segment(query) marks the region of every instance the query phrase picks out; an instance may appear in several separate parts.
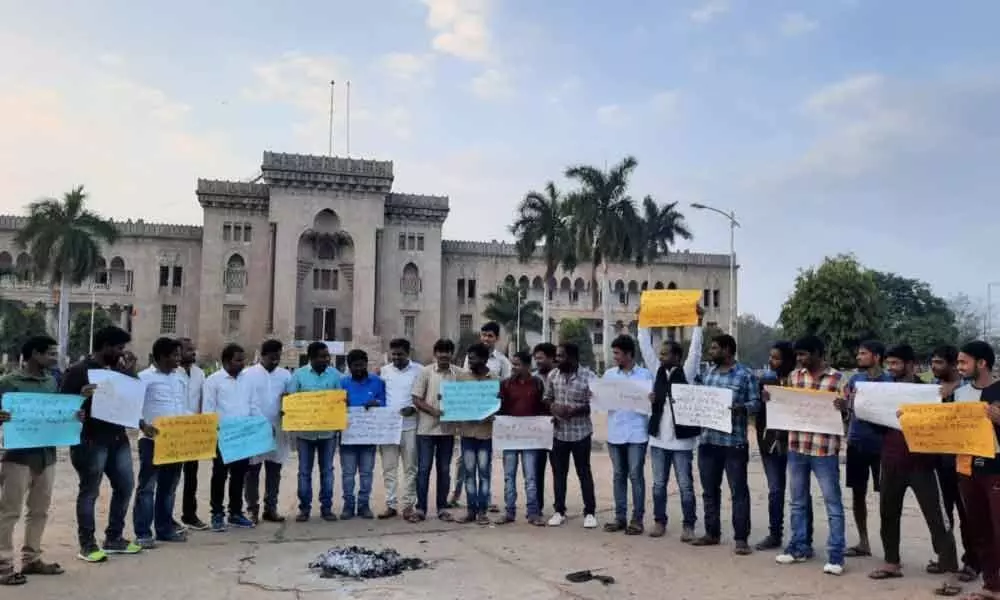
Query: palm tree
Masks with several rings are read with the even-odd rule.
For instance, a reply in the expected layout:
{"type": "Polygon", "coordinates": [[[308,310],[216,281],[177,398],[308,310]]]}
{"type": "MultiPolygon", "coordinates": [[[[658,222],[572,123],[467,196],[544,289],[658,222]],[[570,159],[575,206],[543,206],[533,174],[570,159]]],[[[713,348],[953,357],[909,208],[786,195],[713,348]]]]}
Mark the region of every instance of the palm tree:
{"type": "Polygon", "coordinates": [[[647,287],[652,289],[652,268],[656,260],[667,255],[678,239],[690,240],[693,236],[688,228],[683,214],[676,210],[677,202],[669,203],[663,206],[659,206],[652,197],[647,195],[642,201],[642,215],[636,224],[636,236],[637,244],[635,260],[637,268],[647,267],[647,287]]]}
{"type": "Polygon", "coordinates": [[[497,322],[508,333],[508,340],[516,340],[516,351],[523,343],[523,331],[541,332],[543,323],[541,315],[542,305],[536,300],[525,300],[522,296],[523,290],[515,285],[506,284],[498,288],[496,292],[486,293],[484,297],[488,303],[483,313],[484,318],[497,322]]]}
{"type": "Polygon", "coordinates": [[[65,194],[61,200],[50,198],[32,202],[29,206],[28,223],[16,234],[15,243],[22,249],[28,249],[33,258],[36,272],[49,277],[53,285],[59,285],[58,326],[58,339],[61,364],[65,365],[69,334],[69,285],[79,285],[96,271],[101,253],[101,244],[112,245],[118,240],[119,233],[113,222],[85,208],[87,197],[82,185],[65,194]]]}
{"type": "Polygon", "coordinates": [[[516,249],[520,262],[525,263],[532,258],[540,244],[542,245],[542,257],[545,264],[544,289],[542,304],[542,336],[544,341],[550,341],[549,322],[549,296],[552,292],[551,286],[557,267],[561,265],[568,271],[573,271],[577,265],[572,246],[568,224],[568,205],[552,181],[546,184],[544,193],[529,191],[522,200],[517,211],[517,217],[509,230],[516,238],[516,249]]]}

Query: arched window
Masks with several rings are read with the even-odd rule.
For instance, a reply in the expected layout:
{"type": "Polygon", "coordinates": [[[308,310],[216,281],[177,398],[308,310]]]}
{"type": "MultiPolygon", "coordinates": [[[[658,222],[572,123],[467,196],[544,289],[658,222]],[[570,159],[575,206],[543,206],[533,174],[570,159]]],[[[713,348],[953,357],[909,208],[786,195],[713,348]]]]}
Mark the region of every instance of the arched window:
{"type": "Polygon", "coordinates": [[[654,290],[655,289],[659,290],[664,289],[664,285],[661,281],[657,281],[654,286],[654,290]]]}
{"type": "Polygon", "coordinates": [[[404,266],[401,279],[401,291],[405,296],[414,297],[420,294],[422,286],[418,267],[414,263],[410,262],[404,266]]]}
{"type": "Polygon", "coordinates": [[[671,290],[679,288],[675,282],[672,281],[668,283],[667,288],[671,290]]]}
{"type": "Polygon", "coordinates": [[[248,282],[248,277],[245,260],[240,254],[236,253],[229,257],[226,264],[226,268],[224,272],[224,285],[226,293],[231,294],[242,293],[248,282]]]}
{"type": "Polygon", "coordinates": [[[330,238],[323,238],[318,241],[316,249],[316,256],[318,260],[334,260],[336,257],[336,246],[330,238]]]}
{"type": "Polygon", "coordinates": [[[503,285],[507,287],[513,287],[516,285],[516,281],[514,277],[514,276],[510,274],[506,276],[504,280],[503,285]]]}

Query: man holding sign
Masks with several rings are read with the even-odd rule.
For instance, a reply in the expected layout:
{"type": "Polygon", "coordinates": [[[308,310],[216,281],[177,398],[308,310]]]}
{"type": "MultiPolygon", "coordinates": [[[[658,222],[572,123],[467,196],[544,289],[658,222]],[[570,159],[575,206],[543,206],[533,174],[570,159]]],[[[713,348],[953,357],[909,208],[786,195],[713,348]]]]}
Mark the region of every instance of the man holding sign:
{"type": "Polygon", "coordinates": [[[416,380],[422,369],[422,365],[410,360],[411,345],[407,339],[398,338],[390,341],[390,363],[382,367],[379,376],[385,381],[387,404],[399,413],[402,419],[400,440],[397,444],[387,444],[379,446],[386,497],[386,510],[378,516],[383,519],[397,517],[400,497],[402,501],[402,518],[409,519],[413,512],[416,502],[417,450],[417,411],[412,402],[412,391],[416,380]],[[402,470],[402,491],[399,490],[399,475],[402,470]]]}
{"type": "Polygon", "coordinates": [[[282,398],[291,378],[291,373],[279,365],[284,345],[278,340],[270,339],[262,343],[259,363],[247,369],[244,374],[249,391],[254,414],[266,417],[271,422],[276,435],[276,449],[271,453],[251,459],[246,475],[244,494],[250,518],[256,525],[260,519],[266,522],[281,523],[286,519],[279,514],[277,508],[282,466],[289,452],[288,437],[281,429],[281,406],[282,398]],[[263,470],[265,478],[264,489],[263,514],[260,513],[260,475],[263,470]]]}
{"type": "MultiPolygon", "coordinates": [[[[373,479],[376,449],[375,444],[341,444],[342,487],[344,503],[340,519],[350,519],[356,516],[366,519],[373,519],[374,515],[370,507],[370,497],[373,479]],[[356,479],[358,479],[358,495],[354,494],[356,479]]],[[[382,379],[368,371],[368,356],[365,351],[358,349],[351,349],[346,358],[350,374],[349,378],[342,379],[341,384],[346,391],[348,407],[369,409],[386,406],[386,388],[382,379]]]]}
{"type": "MultiPolygon", "coordinates": [[[[460,522],[476,522],[487,526],[490,522],[487,515],[491,493],[492,458],[492,414],[479,421],[463,421],[458,424],[461,438],[461,447],[464,469],[467,512],[460,522]]],[[[500,379],[490,371],[487,361],[492,353],[486,344],[478,343],[469,347],[466,362],[469,366],[469,370],[458,375],[456,381],[486,381],[500,379]]],[[[493,395],[498,394],[499,387],[493,389],[493,395]]],[[[495,406],[499,408],[499,398],[495,406]]]]}

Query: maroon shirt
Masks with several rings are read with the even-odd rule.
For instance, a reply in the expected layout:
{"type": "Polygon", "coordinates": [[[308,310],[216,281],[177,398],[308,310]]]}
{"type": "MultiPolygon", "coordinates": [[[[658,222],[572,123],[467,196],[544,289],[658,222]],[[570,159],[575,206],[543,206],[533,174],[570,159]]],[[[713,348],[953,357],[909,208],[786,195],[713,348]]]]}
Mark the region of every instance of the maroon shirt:
{"type": "MultiPolygon", "coordinates": [[[[897,469],[914,470],[930,470],[934,469],[939,455],[923,453],[914,453],[910,452],[902,431],[890,428],[884,428],[881,453],[881,463],[897,469]]],[[[912,381],[916,384],[920,381],[912,381]]]]}
{"type": "Polygon", "coordinates": [[[500,388],[501,406],[499,411],[500,415],[519,417],[542,416],[548,414],[548,410],[543,402],[544,390],[544,384],[538,377],[532,376],[527,378],[511,377],[501,382],[500,388]]]}

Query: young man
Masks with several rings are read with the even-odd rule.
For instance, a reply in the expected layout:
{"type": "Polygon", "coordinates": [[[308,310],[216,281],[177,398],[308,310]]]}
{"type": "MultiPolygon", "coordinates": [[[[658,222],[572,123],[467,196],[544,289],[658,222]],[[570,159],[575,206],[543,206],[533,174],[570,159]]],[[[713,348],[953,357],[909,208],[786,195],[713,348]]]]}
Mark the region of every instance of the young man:
{"type": "MultiPolygon", "coordinates": [[[[205,378],[204,372],[196,363],[197,353],[195,345],[190,338],[180,338],[181,348],[181,354],[180,365],[177,372],[185,386],[185,390],[187,401],[187,409],[189,414],[200,414],[202,410],[202,395],[205,378]]],[[[198,461],[191,461],[183,464],[183,480],[182,513],[181,523],[183,527],[199,531],[208,529],[208,525],[197,516],[198,461]]]]}
{"type": "MultiPolygon", "coordinates": [[[[465,486],[467,501],[467,511],[465,517],[459,522],[476,522],[482,525],[491,524],[486,513],[490,509],[492,462],[492,415],[485,420],[478,422],[463,422],[458,424],[461,438],[460,445],[464,464],[465,486]]],[[[466,362],[469,366],[469,370],[458,375],[458,381],[482,381],[499,379],[488,369],[487,362],[490,355],[489,350],[485,344],[472,344],[468,350],[466,362]]]]}
{"type": "MultiPolygon", "coordinates": [[[[543,383],[547,381],[549,375],[555,367],[556,346],[548,342],[543,342],[536,345],[533,350],[533,356],[535,364],[535,374],[543,383]]],[[[548,470],[549,456],[549,450],[539,450],[536,454],[537,465],[536,469],[538,504],[540,511],[544,512],[545,498],[546,470],[548,470]]]]}
{"type": "MultiPolygon", "coordinates": [[[[340,518],[346,520],[358,516],[365,519],[373,519],[374,515],[370,507],[370,498],[374,470],[376,447],[370,444],[350,445],[341,444],[341,453],[342,483],[344,504],[340,518]],[[354,493],[356,477],[359,481],[357,498],[354,493]]],[[[350,377],[342,379],[341,385],[347,392],[347,402],[349,407],[367,409],[386,406],[386,388],[382,379],[368,372],[368,355],[364,350],[353,349],[346,356],[350,377]]]]}
{"type": "Polygon", "coordinates": [[[454,435],[450,425],[442,426],[440,418],[443,414],[440,408],[440,390],[442,381],[454,381],[463,371],[451,363],[455,348],[454,343],[447,339],[439,339],[433,346],[435,363],[424,367],[415,382],[412,391],[413,404],[418,410],[417,432],[418,464],[416,509],[408,521],[417,522],[424,520],[427,513],[430,476],[432,465],[436,473],[436,507],[438,519],[447,522],[455,520],[449,511],[448,492],[450,488],[450,466],[454,449],[454,435]]]}
{"type": "Polygon", "coordinates": [[[595,529],[598,525],[596,517],[596,501],[591,463],[593,425],[590,414],[590,384],[597,378],[593,372],[579,364],[579,347],[572,343],[563,343],[558,346],[556,355],[557,367],[551,372],[547,381],[544,400],[555,420],[553,446],[550,456],[553,470],[554,504],[555,512],[548,522],[548,526],[562,526],[566,520],[566,500],[568,472],[571,457],[579,480],[583,502],[584,528],[595,529]]]}
{"type": "MultiPolygon", "coordinates": [[[[607,418],[607,442],[613,470],[613,490],[615,509],[614,521],[604,524],[605,532],[624,532],[628,535],[640,535],[644,532],[645,484],[645,460],[648,441],[648,418],[646,414],[630,411],[609,411],[607,418]],[[629,483],[632,489],[632,520],[627,521],[629,483]]],[[[648,385],[654,377],[649,370],[635,363],[636,344],[629,335],[620,335],[611,342],[613,359],[616,365],[605,372],[602,378],[610,380],[631,380],[648,385]]]]}
{"type": "Polygon", "coordinates": [[[666,534],[667,518],[667,486],[671,469],[673,468],[680,495],[683,518],[681,541],[686,543],[695,539],[696,505],[693,476],[693,454],[700,428],[676,425],[673,416],[671,389],[673,384],[684,384],[696,378],[702,350],[702,329],[699,325],[693,329],[687,360],[682,364],[683,350],[677,342],[670,340],[664,341],[661,345],[658,358],[653,347],[649,328],[639,328],[638,333],[639,346],[643,360],[647,365],[658,365],[654,380],[652,399],[652,408],[647,431],[649,436],[661,442],[650,447],[653,482],[652,487],[654,522],[650,537],[662,537],[666,534]]]}
{"type": "MultiPolygon", "coordinates": [[[[0,574],[0,587],[25,584],[27,575],[59,575],[65,571],[59,564],[45,562],[42,558],[42,540],[55,481],[56,447],[42,447],[4,451],[0,461],[0,574]],[[25,508],[24,543],[21,549],[20,573],[15,569],[14,542],[14,529],[25,508]]],[[[50,371],[57,361],[57,341],[47,336],[36,336],[27,340],[21,348],[21,357],[24,362],[23,369],[0,378],[0,393],[56,393],[56,382],[50,371]]],[[[3,398],[0,396],[0,427],[11,418],[11,413],[3,409],[3,398]]],[[[78,416],[82,421],[86,415],[81,411],[78,416]]]]}
{"type": "MultiPolygon", "coordinates": [[[[333,461],[340,436],[340,432],[297,432],[298,476],[298,488],[299,512],[296,518],[297,523],[309,521],[311,511],[313,470],[314,463],[318,460],[320,482],[319,499],[322,518],[327,521],[336,521],[336,516],[332,508],[334,472],[333,461]]],[[[307,348],[307,356],[309,363],[297,369],[289,381],[286,392],[290,394],[307,391],[341,390],[341,374],[334,368],[330,367],[330,353],[325,343],[317,341],[310,344],[307,348]]]]}
{"type": "Polygon", "coordinates": [[[383,445],[379,447],[386,495],[386,510],[378,516],[381,520],[398,516],[399,496],[402,500],[402,515],[404,519],[409,519],[413,512],[416,498],[417,450],[416,446],[417,424],[417,412],[412,403],[412,391],[415,382],[423,367],[410,359],[411,346],[409,340],[398,338],[390,341],[390,362],[381,368],[379,373],[386,386],[387,404],[397,410],[402,415],[402,429],[399,444],[383,445]],[[400,467],[402,471],[402,490],[400,493],[398,484],[400,467]]]}
{"type": "Polygon", "coordinates": [[[697,376],[695,384],[728,389],[733,391],[732,420],[732,434],[707,429],[702,431],[698,453],[699,473],[703,491],[705,535],[690,542],[695,546],[712,546],[721,543],[721,484],[725,474],[733,498],[732,503],[735,550],[736,555],[749,555],[752,551],[748,543],[750,528],[750,500],[747,480],[749,453],[747,430],[749,415],[757,413],[760,405],[759,382],[751,370],[735,360],[736,342],[732,336],[725,334],[714,337],[709,349],[712,366],[697,376]]]}
{"type": "MultiPolygon", "coordinates": [[[[839,474],[839,454],[842,436],[808,432],[788,431],[788,468],[791,492],[791,536],[784,552],[776,557],[777,564],[789,564],[803,562],[812,558],[813,552],[809,537],[810,515],[807,504],[811,503],[810,474],[815,475],[823,497],[827,515],[829,531],[827,544],[828,557],[822,572],[833,575],[842,575],[844,568],[845,524],[839,474]]],[[[789,377],[789,387],[836,393],[841,385],[842,373],[829,367],[825,358],[825,344],[816,336],[806,336],[796,341],[795,350],[798,367],[789,377]]]]}
{"type": "Polygon", "coordinates": [[[139,373],[139,379],[146,384],[146,389],[140,426],[144,431],[153,428],[152,432],[146,431],[138,441],[139,473],[133,512],[133,524],[138,544],[146,549],[154,548],[157,540],[164,542],[186,542],[185,532],[177,530],[173,517],[176,487],[182,473],[183,463],[175,463],[159,465],[154,465],[155,431],[154,421],[158,418],[188,414],[186,388],[181,377],[177,372],[180,360],[180,342],[171,338],[161,337],[156,340],[152,347],[153,365],[139,373]]]}
{"type": "MultiPolygon", "coordinates": [[[[514,354],[512,361],[512,376],[500,384],[501,407],[498,414],[513,417],[530,417],[547,415],[548,411],[543,401],[545,385],[542,380],[531,373],[531,355],[524,350],[514,354]]],[[[495,523],[502,524],[514,522],[516,518],[517,488],[517,469],[520,461],[524,479],[527,519],[530,524],[540,526],[546,525],[542,515],[542,508],[538,500],[538,450],[503,450],[505,515],[495,523]]]]}
{"type": "MultiPolygon", "coordinates": [[[[94,386],[89,383],[88,370],[111,369],[127,372],[129,365],[123,363],[125,347],[131,340],[130,334],[120,328],[111,326],[97,331],[93,339],[94,354],[66,370],[60,392],[84,395],[83,409],[86,415],[81,436],[81,443],[69,449],[71,461],[79,477],[79,489],[76,504],[76,513],[80,551],[77,557],[87,562],[97,563],[106,561],[109,554],[135,554],[141,552],[142,547],[123,537],[124,526],[134,482],[131,449],[125,427],[96,419],[90,416],[94,386]],[[96,543],[95,505],[100,492],[102,480],[107,475],[112,491],[103,548],[96,543]]],[[[146,432],[154,432],[150,426],[146,432]]]]}
{"type": "Polygon", "coordinates": [[[261,518],[266,522],[281,523],[286,519],[279,513],[277,507],[282,465],[290,452],[288,438],[281,428],[281,401],[292,376],[288,370],[279,367],[283,346],[278,339],[265,340],[261,346],[259,363],[245,370],[243,376],[250,394],[253,414],[265,416],[271,423],[276,435],[276,450],[266,455],[252,458],[245,477],[245,498],[250,519],[257,524],[261,518]],[[262,516],[260,510],[260,476],[262,469],[265,474],[264,510],[262,516]]]}

